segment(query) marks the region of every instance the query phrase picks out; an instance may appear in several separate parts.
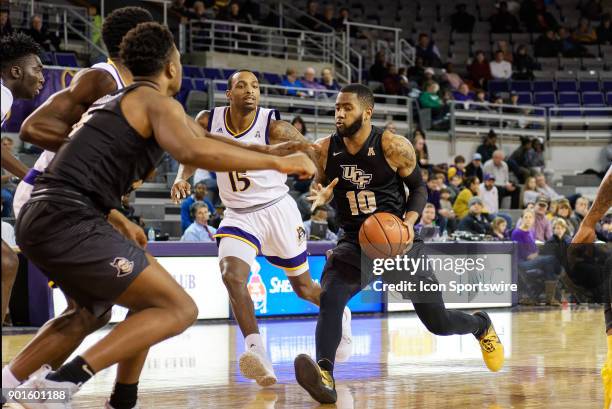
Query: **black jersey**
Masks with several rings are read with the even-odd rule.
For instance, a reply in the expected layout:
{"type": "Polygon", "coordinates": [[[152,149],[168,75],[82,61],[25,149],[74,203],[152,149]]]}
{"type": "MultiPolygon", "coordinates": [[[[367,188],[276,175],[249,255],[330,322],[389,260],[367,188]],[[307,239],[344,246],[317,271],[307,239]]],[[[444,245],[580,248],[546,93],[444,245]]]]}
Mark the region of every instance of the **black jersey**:
{"type": "Polygon", "coordinates": [[[390,166],[385,158],[382,143],[383,130],[372,126],[372,131],[360,150],[354,155],[349,153],[341,137],[334,133],[330,139],[327,161],[325,171],[328,183],[337,177],[339,181],[334,189],[334,197],[333,201],[337,210],[337,218],[340,225],[348,236],[355,236],[362,223],[372,214],[378,212],[389,212],[403,219],[406,200],[406,195],[403,181],[396,172],[390,166]]]}
{"type": "Polygon", "coordinates": [[[137,83],[105,96],[93,104],[74,127],[69,139],[59,150],[43,174],[37,178],[34,192],[44,189],[57,188],[74,191],[86,196],[102,211],[107,212],[111,209],[120,207],[121,196],[129,192],[139,183],[146,179],[152,172],[160,161],[164,152],[154,137],[145,139],[129,124],[121,110],[121,100],[129,92],[141,86],[153,86],[147,83],[137,83]]]}

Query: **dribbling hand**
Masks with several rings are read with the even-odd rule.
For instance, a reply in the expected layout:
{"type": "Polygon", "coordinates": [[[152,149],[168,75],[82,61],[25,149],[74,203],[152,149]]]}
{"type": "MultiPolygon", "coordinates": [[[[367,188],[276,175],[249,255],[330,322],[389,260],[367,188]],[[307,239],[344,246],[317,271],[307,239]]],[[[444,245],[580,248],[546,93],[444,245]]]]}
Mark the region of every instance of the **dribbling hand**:
{"type": "Polygon", "coordinates": [[[185,198],[191,194],[191,189],[190,191],[191,185],[187,181],[183,180],[179,180],[178,182],[174,183],[171,189],[171,199],[173,203],[178,204],[181,200],[185,198]]]}
{"type": "Polygon", "coordinates": [[[335,178],[330,184],[325,187],[318,183],[314,185],[311,189],[310,196],[307,196],[307,200],[312,201],[311,211],[314,211],[317,207],[322,206],[329,202],[333,193],[333,190],[339,180],[338,178],[335,178]]]}

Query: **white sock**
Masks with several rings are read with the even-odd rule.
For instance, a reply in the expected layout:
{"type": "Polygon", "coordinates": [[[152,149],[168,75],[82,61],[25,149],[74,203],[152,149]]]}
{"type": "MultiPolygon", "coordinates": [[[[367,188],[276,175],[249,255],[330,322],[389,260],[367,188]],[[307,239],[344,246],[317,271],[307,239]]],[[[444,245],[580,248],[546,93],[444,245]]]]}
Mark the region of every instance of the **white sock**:
{"type": "Polygon", "coordinates": [[[22,382],[19,381],[10,370],[9,366],[7,364],[2,370],[2,387],[5,388],[15,388],[21,384],[22,382]]]}
{"type": "Polygon", "coordinates": [[[258,333],[254,333],[245,337],[245,349],[248,350],[254,346],[261,348],[265,350],[265,346],[262,338],[260,334],[258,333]]]}

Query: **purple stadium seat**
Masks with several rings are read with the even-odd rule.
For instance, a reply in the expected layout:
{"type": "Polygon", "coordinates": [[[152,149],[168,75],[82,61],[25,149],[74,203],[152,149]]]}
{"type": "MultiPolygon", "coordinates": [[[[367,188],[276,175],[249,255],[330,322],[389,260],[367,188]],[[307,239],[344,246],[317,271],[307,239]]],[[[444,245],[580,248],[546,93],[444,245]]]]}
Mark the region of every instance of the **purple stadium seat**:
{"type": "Polygon", "coordinates": [[[205,78],[216,80],[223,79],[223,78],[219,70],[220,69],[212,68],[203,68],[204,79],[205,78]]]}
{"type": "Polygon", "coordinates": [[[183,75],[187,77],[196,78],[203,78],[203,75],[201,70],[200,67],[187,65],[183,65],[183,75]]]}
{"type": "Polygon", "coordinates": [[[512,81],[510,85],[510,90],[519,93],[531,92],[531,82],[529,81],[512,81]]]}
{"type": "Polygon", "coordinates": [[[227,89],[227,84],[225,83],[217,83],[216,86],[216,91],[218,91],[225,92],[227,89]]]}
{"type": "Polygon", "coordinates": [[[40,57],[43,64],[44,65],[57,65],[54,53],[52,52],[42,52],[41,56],[40,57]]]}
{"type": "Polygon", "coordinates": [[[227,79],[237,70],[233,69],[223,69],[222,71],[223,75],[223,79],[227,79]]]}
{"type": "Polygon", "coordinates": [[[281,83],[282,82],[282,78],[279,74],[271,73],[264,73],[263,76],[265,80],[269,83],[273,85],[277,85],[281,83]]]}
{"type": "Polygon", "coordinates": [[[194,84],[194,89],[205,92],[208,90],[208,85],[205,79],[201,78],[196,78],[193,80],[194,84]]]}
{"type": "Polygon", "coordinates": [[[488,85],[489,96],[490,95],[498,94],[500,93],[509,91],[509,85],[508,81],[504,80],[491,80],[488,85]]]}
{"type": "Polygon", "coordinates": [[[581,105],[580,100],[580,96],[578,93],[572,92],[563,92],[559,93],[559,102],[558,100],[559,105],[564,106],[579,106],[581,105]]]}
{"type": "Polygon", "coordinates": [[[555,91],[554,87],[554,83],[553,81],[543,80],[537,80],[533,82],[533,91],[536,92],[553,92],[555,91]]]}
{"type": "Polygon", "coordinates": [[[599,92],[600,90],[598,81],[586,80],[584,81],[580,81],[579,84],[580,92],[584,93],[585,92],[599,92]]]}
{"type": "Polygon", "coordinates": [[[576,81],[572,80],[561,80],[557,81],[557,91],[560,92],[577,92],[578,90],[576,81]]]}
{"type": "Polygon", "coordinates": [[[519,96],[518,103],[520,104],[524,104],[529,105],[533,104],[533,101],[531,92],[518,92],[518,98],[519,96]]]}
{"type": "Polygon", "coordinates": [[[547,107],[556,105],[556,101],[555,94],[550,92],[546,92],[542,93],[536,93],[534,94],[535,104],[538,105],[547,107]]]}
{"type": "Polygon", "coordinates": [[[608,92],[606,95],[607,104],[610,106],[612,106],[612,92],[608,92]]]}
{"type": "Polygon", "coordinates": [[[78,67],[79,65],[76,57],[74,53],[70,53],[56,52],[55,55],[56,64],[60,66],[73,67],[78,67]]]}
{"type": "Polygon", "coordinates": [[[612,92],[612,81],[606,80],[607,81],[603,81],[602,86],[602,90],[605,92],[612,92]]]}
{"type": "Polygon", "coordinates": [[[604,97],[603,93],[597,92],[586,92],[582,94],[583,101],[583,105],[586,106],[594,106],[596,107],[605,106],[604,97]]]}

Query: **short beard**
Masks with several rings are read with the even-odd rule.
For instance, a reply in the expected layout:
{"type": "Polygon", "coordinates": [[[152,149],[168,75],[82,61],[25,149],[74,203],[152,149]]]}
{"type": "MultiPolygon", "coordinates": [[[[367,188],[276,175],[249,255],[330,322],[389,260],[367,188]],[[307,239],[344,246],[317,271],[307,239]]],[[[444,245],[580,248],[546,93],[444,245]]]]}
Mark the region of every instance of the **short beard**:
{"type": "Polygon", "coordinates": [[[358,118],[350,125],[344,127],[344,130],[340,130],[336,125],[336,130],[338,135],[343,138],[350,138],[360,130],[363,124],[363,114],[358,118]]]}

